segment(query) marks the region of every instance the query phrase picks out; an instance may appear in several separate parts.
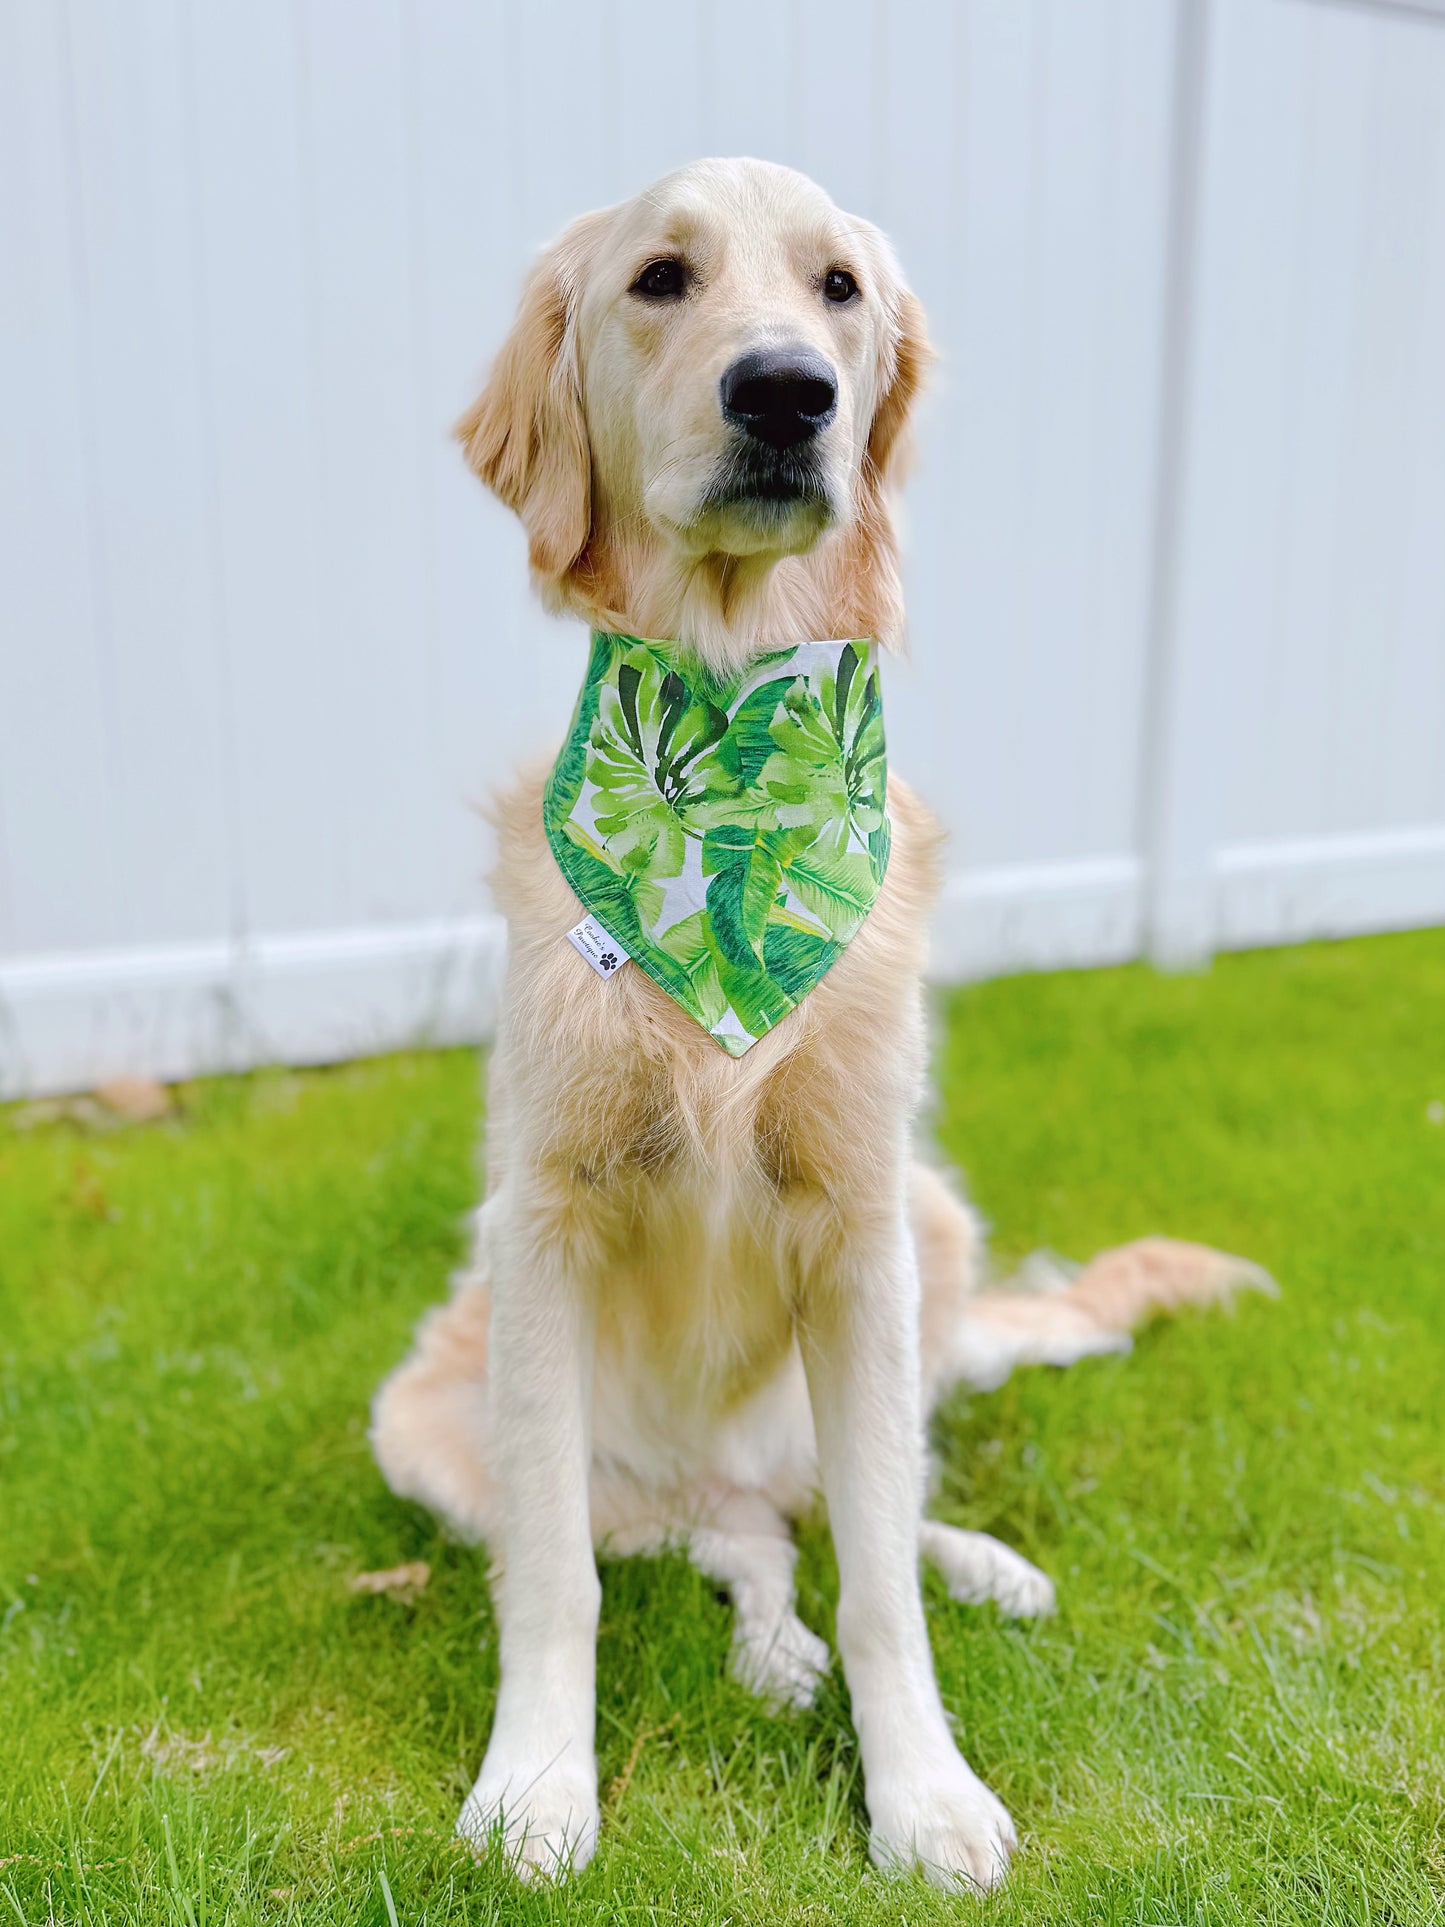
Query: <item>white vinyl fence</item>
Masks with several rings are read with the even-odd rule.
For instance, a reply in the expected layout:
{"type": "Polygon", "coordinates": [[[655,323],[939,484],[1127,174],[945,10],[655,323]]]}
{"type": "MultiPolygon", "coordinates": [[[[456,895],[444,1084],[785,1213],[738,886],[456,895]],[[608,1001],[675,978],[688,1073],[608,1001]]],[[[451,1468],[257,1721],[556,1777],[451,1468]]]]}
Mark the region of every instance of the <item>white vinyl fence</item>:
{"type": "Polygon", "coordinates": [[[567,220],[702,152],[756,153],[800,166],[892,233],[942,348],[907,523],[913,658],[888,683],[891,755],[947,819],[954,857],[935,950],[940,977],[1136,956],[1195,961],[1218,947],[1445,920],[1445,10],[1424,0],[93,0],[0,0],[0,1093],[83,1085],[122,1069],[170,1074],[484,1034],[501,948],[482,882],[488,837],[473,805],[564,725],[582,659],[581,636],[529,606],[520,534],[466,473],[446,434],[503,332],[528,256],[567,220]]]}

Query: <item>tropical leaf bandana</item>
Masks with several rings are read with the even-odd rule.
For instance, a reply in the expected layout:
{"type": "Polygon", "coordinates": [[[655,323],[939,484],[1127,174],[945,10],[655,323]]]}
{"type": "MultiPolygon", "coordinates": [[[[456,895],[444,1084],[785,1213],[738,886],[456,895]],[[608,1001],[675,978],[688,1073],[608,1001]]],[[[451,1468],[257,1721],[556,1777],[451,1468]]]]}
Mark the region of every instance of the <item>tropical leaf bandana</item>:
{"type": "Polygon", "coordinates": [[[866,641],[816,641],[764,656],[732,680],[719,680],[678,645],[594,631],[588,669],[567,740],[546,783],[543,823],[556,860],[593,921],[732,1055],[740,1056],[813,990],[859,927],[878,896],[889,855],[885,742],[875,645],[866,641]]]}

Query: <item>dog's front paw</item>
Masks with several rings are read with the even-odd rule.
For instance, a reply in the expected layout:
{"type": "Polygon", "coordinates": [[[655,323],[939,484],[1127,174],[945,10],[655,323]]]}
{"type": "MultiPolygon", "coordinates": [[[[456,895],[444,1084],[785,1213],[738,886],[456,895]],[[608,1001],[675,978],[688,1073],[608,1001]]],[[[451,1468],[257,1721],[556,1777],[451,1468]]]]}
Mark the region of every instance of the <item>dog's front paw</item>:
{"type": "Polygon", "coordinates": [[[490,1750],[479,1776],[458,1817],[455,1832],[478,1852],[501,1851],[522,1881],[563,1878],[584,1868],[596,1848],[599,1815],[595,1770],[587,1771],[555,1761],[493,1760],[490,1750]]]}
{"type": "Polygon", "coordinates": [[[1018,1839],[1013,1824],[1002,1804],[957,1754],[941,1768],[917,1777],[898,1775],[867,1787],[871,1821],[870,1854],[875,1864],[888,1870],[917,1866],[934,1885],[947,1891],[971,1888],[987,1891],[1003,1880],[1018,1839]]]}
{"type": "Polygon", "coordinates": [[[790,1706],[802,1711],[812,1705],[819,1679],[828,1669],[831,1657],[826,1643],[810,1630],[792,1613],[767,1631],[737,1630],[730,1665],[733,1677],[774,1706],[790,1706]]]}

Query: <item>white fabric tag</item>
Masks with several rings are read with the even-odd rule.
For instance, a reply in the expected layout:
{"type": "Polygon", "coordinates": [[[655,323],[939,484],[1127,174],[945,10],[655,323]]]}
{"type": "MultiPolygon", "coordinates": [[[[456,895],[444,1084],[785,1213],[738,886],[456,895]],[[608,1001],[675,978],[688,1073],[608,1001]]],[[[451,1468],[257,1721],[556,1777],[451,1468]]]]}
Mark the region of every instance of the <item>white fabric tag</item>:
{"type": "Polygon", "coordinates": [[[588,915],[567,933],[567,939],[598,975],[608,979],[629,960],[631,955],[588,915]]]}

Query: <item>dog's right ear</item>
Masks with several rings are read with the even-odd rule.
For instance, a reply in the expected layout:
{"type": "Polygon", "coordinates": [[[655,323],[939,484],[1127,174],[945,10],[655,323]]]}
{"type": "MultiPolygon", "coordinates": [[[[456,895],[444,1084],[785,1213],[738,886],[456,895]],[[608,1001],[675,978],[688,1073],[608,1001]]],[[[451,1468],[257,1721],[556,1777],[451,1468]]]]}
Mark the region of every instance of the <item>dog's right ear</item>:
{"type": "Polygon", "coordinates": [[[456,425],[455,432],[475,473],[519,516],[527,532],[531,567],[555,583],[565,576],[585,548],[590,528],[591,467],[575,342],[575,312],[588,259],[606,210],[576,220],[533,268],[525,285],[516,320],[494,363],[485,389],[456,425]]]}
{"type": "Polygon", "coordinates": [[[870,429],[867,453],[872,472],[886,485],[898,479],[901,470],[906,469],[909,450],[909,421],[934,352],[928,338],[923,306],[906,287],[899,287],[891,320],[891,338],[883,388],[870,429]]]}

